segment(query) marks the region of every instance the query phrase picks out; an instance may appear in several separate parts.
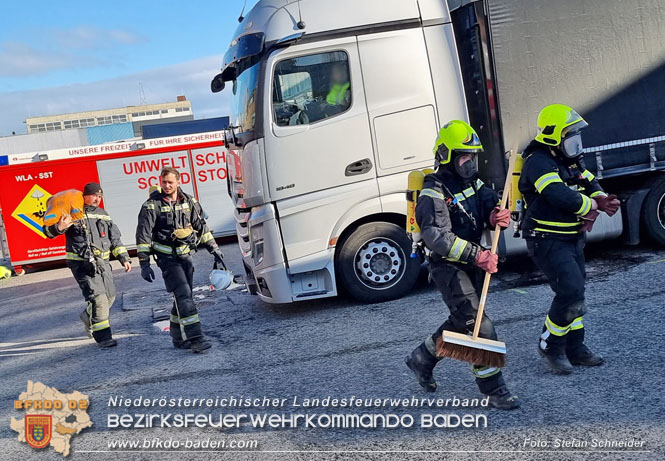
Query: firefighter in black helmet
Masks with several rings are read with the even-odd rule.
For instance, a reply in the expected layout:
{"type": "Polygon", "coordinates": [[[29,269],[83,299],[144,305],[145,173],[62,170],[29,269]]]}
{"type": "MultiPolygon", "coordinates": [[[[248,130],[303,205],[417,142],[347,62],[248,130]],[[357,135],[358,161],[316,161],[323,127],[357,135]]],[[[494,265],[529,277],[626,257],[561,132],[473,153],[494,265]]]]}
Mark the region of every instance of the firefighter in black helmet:
{"type": "Polygon", "coordinates": [[[530,256],[546,276],[555,295],[545,320],[539,342],[538,351],[546,360],[552,371],[559,374],[570,374],[573,370],[573,365],[586,366],[597,366],[603,364],[603,357],[592,352],[584,343],[585,285],[585,263],[583,250],[586,232],[591,230],[600,210],[612,217],[619,209],[620,203],[616,196],[605,193],[592,173],[585,168],[582,156],[581,130],[588,125],[577,112],[565,105],[555,104],[544,107],[538,118],[538,134],[522,153],[525,160],[518,186],[524,197],[526,209],[522,224],[523,235],[526,240],[530,256]]]}
{"type": "MultiPolygon", "coordinates": [[[[498,195],[477,177],[476,155],[484,150],[476,133],[465,121],[453,120],[442,127],[434,147],[437,170],[434,174],[427,175],[416,205],[416,220],[421,230],[422,240],[430,251],[429,261],[431,277],[434,281],[450,311],[448,319],[406,358],[406,364],[413,371],[422,387],[429,392],[436,391],[437,385],[431,374],[439,359],[436,350],[444,330],[466,333],[473,331],[479,304],[479,294],[481,290],[485,271],[492,273],[497,272],[498,256],[479,246],[483,231],[488,227],[493,228],[498,224],[505,229],[510,224],[510,211],[498,209],[498,195]]],[[[491,406],[502,409],[513,409],[520,406],[520,400],[506,388],[501,369],[480,363],[471,367],[480,391],[488,396],[491,406]]],[[[496,341],[497,335],[489,316],[483,315],[479,336],[496,341]]]]}
{"type": "Polygon", "coordinates": [[[126,249],[120,240],[121,234],[109,215],[103,208],[99,207],[103,194],[102,187],[98,183],[92,182],[85,185],[83,192],[84,206],[84,218],[73,222],[71,216],[64,214],[57,223],[43,228],[45,235],[51,239],[65,233],[66,241],[66,262],[78,284],[88,305],[80,316],[89,337],[93,337],[100,347],[113,347],[118,344],[112,337],[109,315],[109,311],[115,300],[115,289],[109,260],[111,254],[118,259],[128,273],[131,269],[130,258],[126,249]]]}
{"type": "Polygon", "coordinates": [[[170,332],[174,347],[182,349],[190,349],[194,352],[198,353],[210,348],[212,344],[204,338],[198,313],[192,296],[194,267],[192,256],[198,245],[204,246],[215,258],[216,262],[223,264],[223,256],[206,224],[200,203],[180,189],[180,174],[175,168],[164,168],[160,174],[162,188],[152,192],[140,211],[136,234],[137,250],[141,268],[141,275],[147,282],[152,282],[155,276],[150,264],[150,254],[154,254],[156,261],[162,272],[167,291],[173,293],[174,299],[170,323],[170,332]]]}

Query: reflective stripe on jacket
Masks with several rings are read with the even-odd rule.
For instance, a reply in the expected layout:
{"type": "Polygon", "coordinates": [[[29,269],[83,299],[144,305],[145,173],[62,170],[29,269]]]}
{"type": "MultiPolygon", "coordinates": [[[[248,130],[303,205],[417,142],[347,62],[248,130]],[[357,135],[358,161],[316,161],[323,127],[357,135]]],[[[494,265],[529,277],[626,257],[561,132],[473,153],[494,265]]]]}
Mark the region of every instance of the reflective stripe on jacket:
{"type": "Polygon", "coordinates": [[[586,169],[582,159],[571,165],[566,164],[563,159],[553,155],[548,147],[534,141],[528,146],[523,155],[526,159],[524,164],[519,182],[519,188],[525,199],[525,214],[522,225],[526,238],[536,232],[555,238],[578,238],[580,234],[581,221],[580,217],[586,215],[592,208],[591,198],[606,195],[593,174],[586,169]]]}

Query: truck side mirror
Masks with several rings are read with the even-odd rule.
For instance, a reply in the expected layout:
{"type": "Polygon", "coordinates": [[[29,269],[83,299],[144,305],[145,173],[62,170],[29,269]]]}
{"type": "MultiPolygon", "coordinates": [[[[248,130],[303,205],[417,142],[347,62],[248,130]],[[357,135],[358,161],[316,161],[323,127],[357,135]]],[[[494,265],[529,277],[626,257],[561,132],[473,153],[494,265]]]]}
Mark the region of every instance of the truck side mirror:
{"type": "Polygon", "coordinates": [[[223,90],[225,86],[225,84],[221,73],[220,73],[213,78],[211,82],[211,90],[213,93],[217,93],[223,90]]]}

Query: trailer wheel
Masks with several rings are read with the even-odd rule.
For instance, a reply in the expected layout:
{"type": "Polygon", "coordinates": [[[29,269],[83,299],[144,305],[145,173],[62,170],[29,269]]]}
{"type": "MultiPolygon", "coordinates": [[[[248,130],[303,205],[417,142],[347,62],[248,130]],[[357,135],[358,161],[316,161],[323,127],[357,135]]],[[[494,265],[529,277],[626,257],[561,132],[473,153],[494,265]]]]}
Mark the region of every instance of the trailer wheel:
{"type": "Polygon", "coordinates": [[[21,266],[14,266],[14,272],[16,276],[22,276],[26,274],[25,269],[21,266]]]}
{"type": "Polygon", "coordinates": [[[643,209],[643,221],[649,236],[655,240],[659,244],[665,246],[665,176],[652,185],[651,189],[645,201],[643,209]]]}
{"type": "Polygon", "coordinates": [[[336,258],[336,272],[339,286],[354,298],[364,302],[379,302],[401,297],[413,287],[419,275],[420,269],[420,258],[414,259],[409,258],[411,250],[411,242],[402,228],[393,223],[377,222],[361,225],[344,240],[336,258]]]}

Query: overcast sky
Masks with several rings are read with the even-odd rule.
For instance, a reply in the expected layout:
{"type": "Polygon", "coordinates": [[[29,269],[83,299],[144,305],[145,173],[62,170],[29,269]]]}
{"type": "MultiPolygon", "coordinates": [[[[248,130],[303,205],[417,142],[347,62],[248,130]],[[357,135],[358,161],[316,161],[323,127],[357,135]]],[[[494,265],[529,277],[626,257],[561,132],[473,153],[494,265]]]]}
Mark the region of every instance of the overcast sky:
{"type": "MultiPolygon", "coordinates": [[[[25,117],[135,105],[140,103],[139,83],[142,83],[147,103],[175,101],[177,95],[184,94],[192,103],[194,115],[198,118],[228,115],[230,101],[228,91],[212,95],[209,89],[210,80],[219,70],[222,56],[232,37],[244,0],[144,1],[116,1],[110,2],[70,1],[64,2],[42,1],[12,2],[11,7],[6,6],[0,19],[0,136],[26,132],[25,117]]],[[[248,10],[257,0],[247,0],[248,10]]]]}

